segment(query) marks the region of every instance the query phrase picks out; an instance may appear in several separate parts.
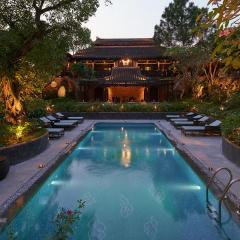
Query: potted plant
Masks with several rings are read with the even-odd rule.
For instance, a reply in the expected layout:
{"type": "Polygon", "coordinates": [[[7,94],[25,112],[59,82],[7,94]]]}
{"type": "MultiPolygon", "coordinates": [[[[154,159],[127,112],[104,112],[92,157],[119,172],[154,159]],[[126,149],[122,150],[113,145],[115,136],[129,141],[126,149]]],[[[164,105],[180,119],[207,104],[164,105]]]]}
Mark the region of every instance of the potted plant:
{"type": "Polygon", "coordinates": [[[7,175],[9,171],[10,164],[7,158],[2,156],[0,156],[0,180],[3,180],[7,175]]]}

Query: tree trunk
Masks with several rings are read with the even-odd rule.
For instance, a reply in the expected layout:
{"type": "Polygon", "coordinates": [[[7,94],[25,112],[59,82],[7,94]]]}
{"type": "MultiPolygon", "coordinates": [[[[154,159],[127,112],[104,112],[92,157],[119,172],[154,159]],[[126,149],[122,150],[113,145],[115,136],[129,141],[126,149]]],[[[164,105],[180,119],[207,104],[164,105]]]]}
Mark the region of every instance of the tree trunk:
{"type": "Polygon", "coordinates": [[[13,85],[9,78],[5,76],[5,77],[2,78],[2,95],[5,107],[5,115],[4,117],[6,122],[7,122],[14,125],[23,123],[26,119],[26,112],[22,103],[20,94],[17,88],[18,87],[13,87],[13,85]]]}

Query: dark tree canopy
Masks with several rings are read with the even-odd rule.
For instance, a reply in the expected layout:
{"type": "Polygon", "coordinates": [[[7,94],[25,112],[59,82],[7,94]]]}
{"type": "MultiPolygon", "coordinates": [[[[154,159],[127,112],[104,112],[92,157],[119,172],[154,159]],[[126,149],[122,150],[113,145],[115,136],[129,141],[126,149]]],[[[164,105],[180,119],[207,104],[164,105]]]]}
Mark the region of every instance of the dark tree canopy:
{"type": "Polygon", "coordinates": [[[15,1],[9,0],[2,0],[0,7],[0,72],[11,70],[11,71],[15,68],[23,61],[31,62],[34,66],[45,67],[49,68],[49,63],[60,62],[56,59],[62,60],[63,54],[74,48],[76,43],[81,44],[85,44],[89,43],[90,37],[90,32],[88,29],[84,28],[82,24],[95,13],[99,5],[99,0],[19,0],[15,1]],[[48,62],[48,66],[44,66],[44,62],[48,62]]]}
{"type": "MultiPolygon", "coordinates": [[[[24,121],[26,113],[22,103],[27,93],[23,86],[30,85],[39,82],[49,81],[50,76],[60,72],[66,59],[66,53],[71,50],[75,50],[79,46],[83,46],[90,43],[90,31],[83,25],[90,17],[94,15],[99,5],[100,0],[1,0],[0,11],[0,89],[5,108],[5,118],[7,122],[15,124],[24,121]]],[[[104,1],[109,3],[109,0],[104,1]]]]}
{"type": "Polygon", "coordinates": [[[157,42],[163,46],[167,47],[186,46],[190,46],[195,43],[197,35],[193,30],[197,26],[196,20],[198,16],[202,13],[207,13],[207,8],[199,8],[195,6],[193,2],[189,2],[189,0],[174,0],[165,10],[160,21],[160,24],[155,26],[154,38],[156,42],[157,42]]]}

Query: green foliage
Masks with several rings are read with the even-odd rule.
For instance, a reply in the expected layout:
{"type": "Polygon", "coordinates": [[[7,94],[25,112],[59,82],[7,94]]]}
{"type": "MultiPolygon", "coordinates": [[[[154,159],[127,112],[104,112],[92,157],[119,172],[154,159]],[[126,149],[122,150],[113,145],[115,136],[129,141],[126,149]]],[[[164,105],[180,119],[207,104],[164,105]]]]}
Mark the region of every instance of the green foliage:
{"type": "Polygon", "coordinates": [[[81,63],[76,63],[72,65],[71,70],[74,76],[77,76],[81,78],[85,78],[89,79],[93,77],[93,72],[92,68],[89,67],[81,63]]]}
{"type": "Polygon", "coordinates": [[[74,233],[74,229],[73,228],[75,223],[80,220],[81,210],[85,206],[85,202],[81,200],[79,201],[78,202],[78,206],[74,211],[70,210],[65,210],[67,209],[62,208],[60,212],[59,212],[54,220],[54,224],[56,228],[53,237],[50,239],[55,240],[66,240],[70,238],[74,233]]]}
{"type": "Polygon", "coordinates": [[[239,109],[240,112],[240,92],[237,92],[231,96],[225,103],[225,108],[228,110],[235,109],[239,109]]]}
{"type": "Polygon", "coordinates": [[[240,9],[239,0],[230,0],[226,1],[220,0],[209,0],[209,5],[211,5],[211,10],[208,15],[208,17],[204,23],[202,24],[201,28],[205,30],[210,28],[216,25],[217,33],[215,37],[216,47],[212,55],[213,58],[220,59],[224,63],[226,68],[240,69],[240,56],[239,58],[240,50],[239,46],[240,28],[240,9]]]}
{"type": "Polygon", "coordinates": [[[38,137],[47,132],[46,131],[46,130],[41,128],[40,124],[36,121],[31,121],[33,122],[27,122],[21,125],[17,125],[15,126],[4,123],[0,123],[0,137],[1,135],[0,142],[0,147],[21,143],[22,142],[29,141],[38,137]]]}
{"type": "MultiPolygon", "coordinates": [[[[53,221],[54,226],[55,230],[54,234],[49,237],[45,238],[47,239],[52,240],[67,240],[71,238],[74,234],[74,224],[76,224],[80,219],[81,211],[85,206],[85,201],[81,200],[78,200],[78,205],[76,209],[75,210],[67,209],[62,208],[56,216],[53,221]]],[[[12,226],[10,225],[7,230],[7,239],[10,240],[17,240],[17,236],[15,234],[12,226]]]]}
{"type": "Polygon", "coordinates": [[[28,116],[28,118],[38,118],[46,114],[47,113],[47,109],[50,105],[51,106],[49,101],[38,98],[36,98],[26,101],[26,105],[28,116]]]}
{"type": "Polygon", "coordinates": [[[185,111],[190,108],[189,107],[189,103],[184,101],[180,102],[179,101],[173,102],[150,103],[117,103],[119,104],[107,103],[95,102],[89,103],[91,102],[85,103],[76,101],[69,99],[55,99],[50,102],[52,103],[50,104],[54,106],[54,111],[56,112],[60,111],[61,112],[166,112],[175,111],[180,112],[185,111]]]}
{"type": "Polygon", "coordinates": [[[196,26],[196,20],[197,16],[204,12],[205,16],[208,10],[204,8],[201,9],[195,6],[193,2],[189,2],[189,0],[174,0],[165,10],[160,21],[160,24],[155,26],[155,30],[154,37],[157,42],[166,47],[187,46],[191,46],[196,40],[197,35],[193,30],[196,26]]]}
{"type": "MultiPolygon", "coordinates": [[[[82,47],[90,43],[90,30],[83,26],[90,17],[94,15],[100,3],[100,0],[73,0],[69,1],[59,0],[32,1],[26,0],[20,0],[16,1],[8,0],[2,0],[0,6],[0,82],[10,82],[11,93],[19,102],[19,108],[21,109],[21,103],[25,97],[31,94],[39,94],[42,88],[49,80],[54,75],[58,74],[62,71],[66,61],[66,53],[71,50],[82,47]]],[[[10,119],[10,112],[6,118],[10,122],[14,123],[25,116],[24,109],[21,112],[10,119]]],[[[4,101],[9,98],[3,97],[4,101]]],[[[4,91],[3,94],[10,94],[4,91]]],[[[6,116],[8,111],[5,111],[6,116]]]]}
{"type": "Polygon", "coordinates": [[[240,113],[238,110],[238,112],[230,114],[227,115],[223,122],[222,129],[223,135],[232,142],[240,146],[240,113]]]}

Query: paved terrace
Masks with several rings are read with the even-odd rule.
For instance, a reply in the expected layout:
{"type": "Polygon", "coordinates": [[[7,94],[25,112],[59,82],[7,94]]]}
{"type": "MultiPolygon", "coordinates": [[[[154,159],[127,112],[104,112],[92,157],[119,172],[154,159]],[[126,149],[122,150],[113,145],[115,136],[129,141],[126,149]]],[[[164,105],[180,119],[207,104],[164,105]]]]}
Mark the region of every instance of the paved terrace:
{"type": "MultiPolygon", "coordinates": [[[[10,171],[6,179],[0,182],[0,214],[4,210],[25,191],[33,184],[37,181],[37,180],[50,165],[54,165],[59,157],[64,156],[64,154],[74,146],[77,142],[97,121],[90,120],[86,120],[76,128],[74,130],[65,132],[65,136],[57,140],[51,140],[48,148],[41,154],[27,161],[11,167],[10,171]],[[45,164],[47,168],[40,169],[38,168],[39,164],[45,164]]],[[[216,169],[220,167],[227,167],[231,169],[235,178],[240,178],[240,168],[225,158],[221,151],[221,137],[187,137],[180,133],[182,131],[177,130],[168,122],[164,120],[159,121],[139,120],[109,121],[100,121],[103,122],[127,122],[136,123],[151,122],[156,124],[159,128],[163,130],[170,139],[175,142],[177,146],[195,161],[198,166],[205,171],[207,175],[211,176],[212,172],[208,169],[210,168],[216,169]]],[[[239,186],[234,186],[233,191],[240,198],[239,186]]],[[[224,175],[221,175],[219,179],[222,183],[226,180],[224,175]]]]}

